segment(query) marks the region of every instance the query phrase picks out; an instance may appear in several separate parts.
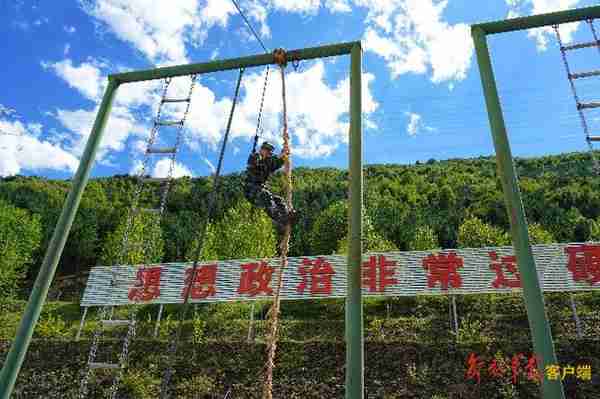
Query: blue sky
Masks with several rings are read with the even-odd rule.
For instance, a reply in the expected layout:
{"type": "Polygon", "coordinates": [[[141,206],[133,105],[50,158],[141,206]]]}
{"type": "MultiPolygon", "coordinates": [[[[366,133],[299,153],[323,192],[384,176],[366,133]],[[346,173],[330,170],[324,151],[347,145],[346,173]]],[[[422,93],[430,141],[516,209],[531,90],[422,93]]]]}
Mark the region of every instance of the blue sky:
{"type": "MultiPolygon", "coordinates": [[[[109,73],[262,53],[229,0],[178,0],[155,2],[140,0],[92,0],[64,2],[30,1],[1,2],[0,9],[0,33],[4,39],[3,88],[0,92],[0,175],[36,175],[66,179],[75,172],[109,73]]],[[[458,158],[493,154],[493,150],[469,28],[472,23],[592,5],[590,1],[564,0],[490,0],[483,8],[467,0],[239,0],[267,46],[291,49],[362,39],[364,51],[364,155],[366,163],[413,163],[418,160],[458,158]]],[[[583,150],[587,147],[552,30],[534,30],[490,37],[490,45],[514,156],[533,156],[583,150]]],[[[286,80],[294,166],[347,166],[348,57],[319,61],[302,62],[298,71],[288,66],[286,80]]],[[[161,81],[121,86],[93,171],[94,177],[138,172],[145,145],[160,98],[161,81]]],[[[227,120],[237,74],[236,70],[200,77],[194,91],[190,115],[174,174],[199,176],[211,173],[227,120]]],[[[243,170],[254,132],[265,68],[246,70],[225,162],[225,173],[243,170]]],[[[265,137],[280,144],[281,83],[277,73],[270,76],[265,105],[265,137]]],[[[574,71],[597,69],[600,65],[600,55],[594,49],[580,50],[570,58],[574,71]]],[[[592,33],[584,22],[561,27],[564,41],[589,41],[592,33]]],[[[169,161],[154,155],[145,172],[163,177],[169,169],[169,161]]],[[[576,83],[583,100],[598,100],[595,79],[576,83]]],[[[189,78],[179,78],[172,81],[168,96],[176,96],[189,90],[189,78]]],[[[176,139],[174,130],[162,129],[158,134],[161,145],[169,146],[176,139]]],[[[598,128],[599,113],[588,112],[592,133],[598,128]]],[[[181,105],[163,111],[173,118],[182,113],[181,105]]]]}

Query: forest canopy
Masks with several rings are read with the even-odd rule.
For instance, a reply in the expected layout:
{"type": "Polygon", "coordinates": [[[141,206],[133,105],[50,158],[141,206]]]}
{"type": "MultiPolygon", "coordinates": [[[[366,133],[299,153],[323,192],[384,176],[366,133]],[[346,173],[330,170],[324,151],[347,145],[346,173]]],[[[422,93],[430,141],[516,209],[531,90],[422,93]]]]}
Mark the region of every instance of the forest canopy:
{"type": "MultiPolygon", "coordinates": [[[[474,159],[435,161],[414,165],[370,165],[364,167],[364,250],[417,250],[495,245],[510,245],[509,225],[500,183],[497,177],[495,159],[482,157],[474,159]]],[[[137,180],[129,175],[91,179],[87,186],[59,265],[58,274],[71,274],[97,265],[124,262],[170,262],[190,260],[198,241],[198,233],[206,215],[207,198],[212,189],[211,178],[178,178],[170,191],[165,215],[160,223],[141,213],[135,220],[130,241],[137,244],[125,254],[120,250],[124,226],[137,180]]],[[[600,179],[592,174],[589,154],[574,153],[548,157],[514,160],[533,243],[587,241],[600,239],[600,179]]],[[[1,259],[14,259],[9,266],[2,264],[2,273],[21,281],[27,273],[31,277],[37,272],[70,186],[70,181],[15,176],[0,180],[1,259]]],[[[300,218],[293,230],[289,256],[345,253],[347,248],[347,171],[330,168],[297,168],[294,172],[294,204],[300,218]]],[[[242,173],[224,176],[215,218],[208,225],[202,259],[224,259],[273,256],[275,252],[275,233],[265,213],[249,205],[242,195],[242,173]]],[[[141,207],[157,203],[161,192],[159,184],[149,184],[142,194],[141,207]]],[[[273,178],[271,186],[274,192],[283,192],[283,177],[279,174],[273,178]]]]}

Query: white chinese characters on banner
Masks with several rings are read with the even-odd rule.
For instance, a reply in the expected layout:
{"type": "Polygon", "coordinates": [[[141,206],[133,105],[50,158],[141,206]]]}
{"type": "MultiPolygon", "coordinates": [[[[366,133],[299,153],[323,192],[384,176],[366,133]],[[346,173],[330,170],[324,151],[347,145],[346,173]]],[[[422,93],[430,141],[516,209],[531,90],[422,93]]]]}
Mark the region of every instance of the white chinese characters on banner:
{"type": "MultiPolygon", "coordinates": [[[[279,269],[280,259],[232,260],[200,263],[192,277],[192,263],[176,263],[152,265],[96,267],[91,271],[82,301],[82,306],[121,305],[136,303],[182,303],[190,286],[189,298],[193,302],[208,302],[270,298],[273,294],[274,279],[279,269]],[[117,284],[111,283],[114,275],[119,276],[117,284]]],[[[362,287],[364,295],[396,296],[509,292],[521,289],[521,279],[512,247],[487,248],[431,251],[372,253],[364,255],[362,265],[362,287]]],[[[532,245],[533,253],[541,286],[544,291],[568,291],[600,289],[600,244],[590,243],[532,245]]],[[[285,300],[344,297],[346,293],[347,257],[339,255],[288,258],[281,298],[285,300]]]]}

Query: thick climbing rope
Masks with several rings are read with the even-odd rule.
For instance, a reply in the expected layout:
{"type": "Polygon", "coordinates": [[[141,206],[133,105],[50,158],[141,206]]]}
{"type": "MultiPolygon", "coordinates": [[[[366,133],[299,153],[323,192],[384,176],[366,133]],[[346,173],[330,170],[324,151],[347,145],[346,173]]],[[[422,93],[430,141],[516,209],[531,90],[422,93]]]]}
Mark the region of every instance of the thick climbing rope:
{"type": "MultiPolygon", "coordinates": [[[[262,399],[272,399],[272,389],[274,360],[278,335],[278,321],[280,309],[280,294],[282,286],[284,273],[288,262],[287,258],[291,233],[291,226],[289,221],[285,228],[283,239],[280,244],[281,254],[281,259],[274,300],[269,316],[267,343],[267,359],[262,399]]],[[[284,50],[278,48],[274,53],[275,61],[280,67],[282,86],[282,92],[283,110],[282,114],[283,126],[283,147],[284,153],[289,153],[289,140],[287,120],[285,77],[286,55],[284,50]]],[[[284,170],[286,180],[286,201],[288,209],[292,210],[292,194],[291,163],[289,156],[285,157],[284,170]]]]}
{"type": "Polygon", "coordinates": [[[191,290],[194,283],[202,251],[208,223],[213,217],[217,196],[220,186],[220,178],[226,146],[228,141],[235,109],[239,96],[239,91],[244,70],[240,69],[228,121],[221,148],[218,162],[213,181],[213,189],[210,195],[208,203],[207,214],[199,230],[198,241],[198,245],[194,251],[192,272],[186,287],[183,308],[180,312],[176,332],[169,345],[167,357],[169,361],[161,384],[160,399],[166,399],[170,397],[169,387],[173,371],[173,359],[180,341],[183,328],[183,324],[190,304],[189,301],[191,290]]]}

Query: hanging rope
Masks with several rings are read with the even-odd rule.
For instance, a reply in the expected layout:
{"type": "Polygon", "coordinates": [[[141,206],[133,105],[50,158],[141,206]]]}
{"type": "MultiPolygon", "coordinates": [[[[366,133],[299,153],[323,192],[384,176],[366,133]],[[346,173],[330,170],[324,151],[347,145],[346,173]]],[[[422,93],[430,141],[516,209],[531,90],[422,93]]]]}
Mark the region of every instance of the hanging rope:
{"type": "Polygon", "coordinates": [[[161,384],[161,393],[160,398],[165,399],[169,398],[169,386],[173,371],[173,361],[181,335],[185,318],[190,304],[189,299],[193,283],[194,283],[202,251],[208,224],[213,215],[220,184],[220,176],[226,147],[230,131],[235,109],[239,95],[239,91],[244,69],[240,69],[231,109],[221,148],[218,162],[214,178],[213,189],[209,197],[207,214],[199,230],[198,245],[195,250],[193,258],[194,260],[191,275],[185,291],[186,293],[178,322],[176,333],[169,346],[167,357],[169,358],[169,363],[161,384]]]}
{"type": "MultiPolygon", "coordinates": [[[[267,358],[265,375],[265,379],[263,387],[263,399],[272,399],[272,389],[274,360],[278,335],[278,320],[280,309],[280,296],[283,280],[283,275],[288,263],[287,257],[291,232],[291,225],[288,223],[285,228],[283,239],[280,244],[281,254],[281,264],[278,275],[277,284],[273,305],[270,311],[269,316],[267,343],[267,358]]],[[[282,85],[282,92],[283,110],[282,114],[283,124],[283,145],[284,153],[289,153],[289,140],[287,120],[285,77],[286,55],[284,49],[277,49],[274,53],[275,62],[280,66],[282,85]]],[[[286,180],[286,201],[288,209],[292,210],[292,192],[291,163],[289,156],[285,158],[284,169],[286,180]]]]}

